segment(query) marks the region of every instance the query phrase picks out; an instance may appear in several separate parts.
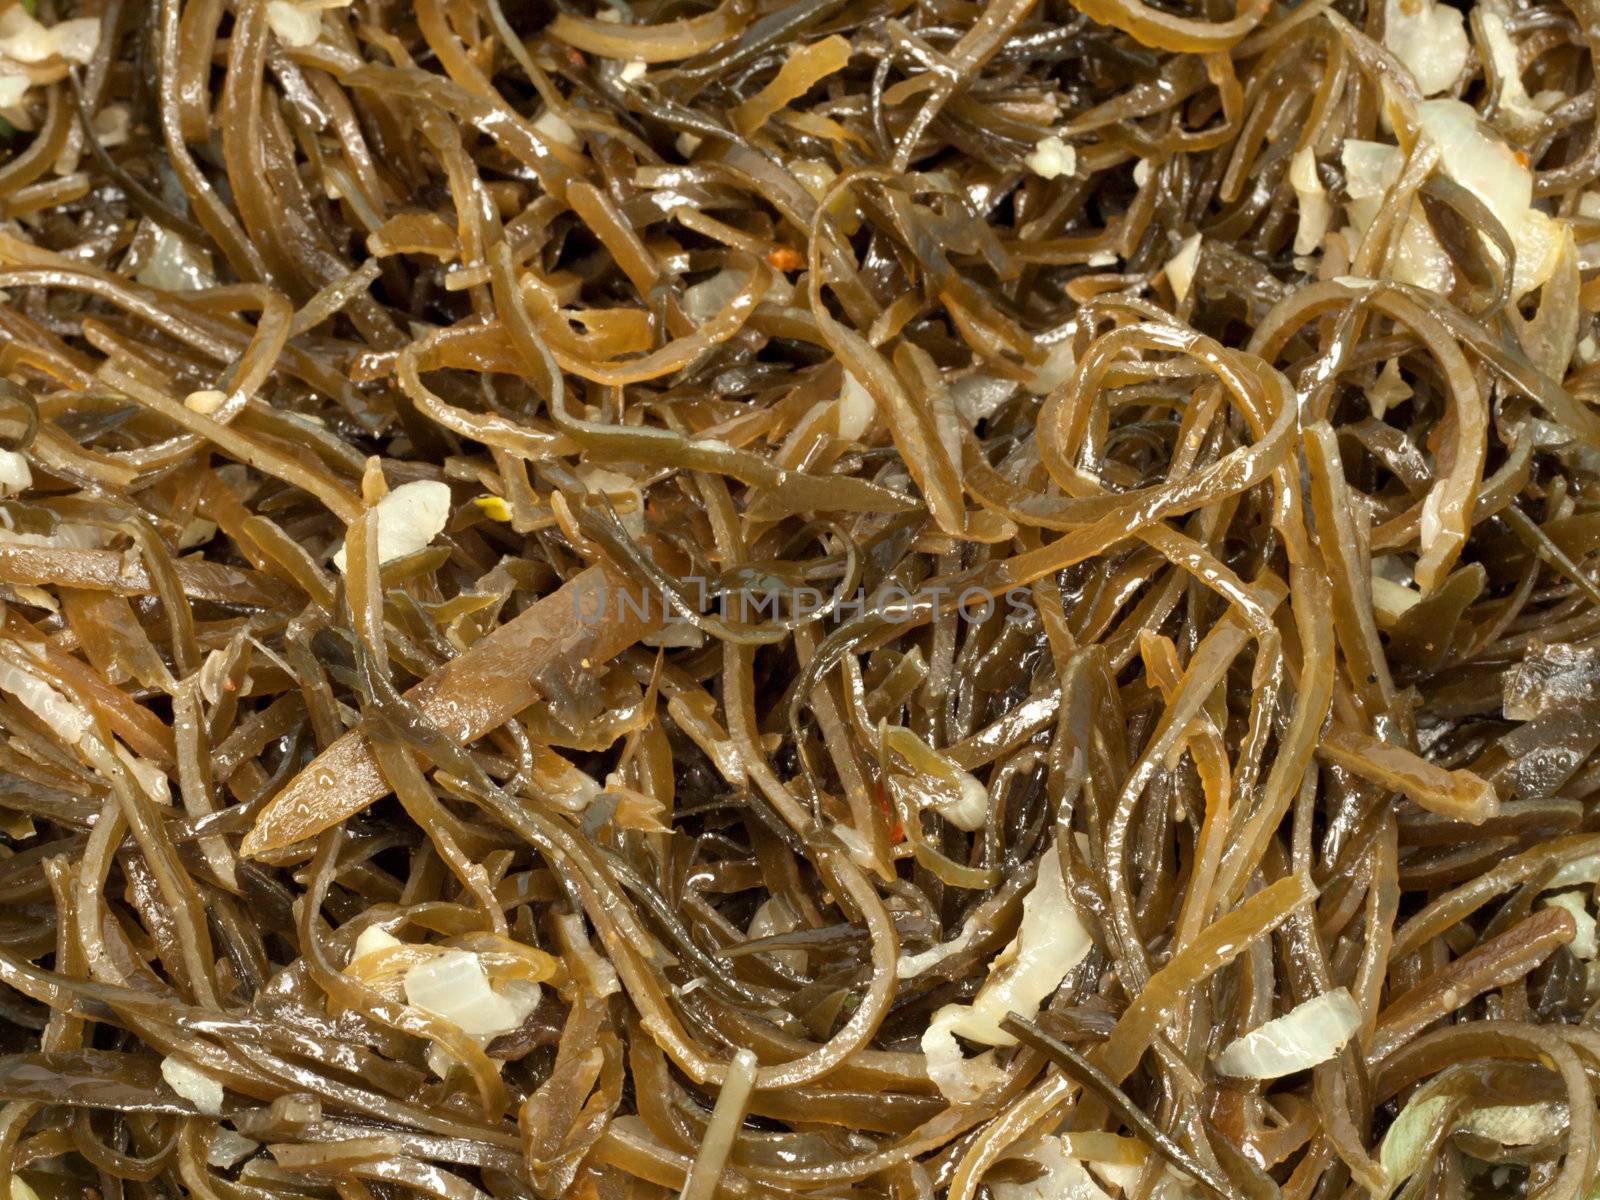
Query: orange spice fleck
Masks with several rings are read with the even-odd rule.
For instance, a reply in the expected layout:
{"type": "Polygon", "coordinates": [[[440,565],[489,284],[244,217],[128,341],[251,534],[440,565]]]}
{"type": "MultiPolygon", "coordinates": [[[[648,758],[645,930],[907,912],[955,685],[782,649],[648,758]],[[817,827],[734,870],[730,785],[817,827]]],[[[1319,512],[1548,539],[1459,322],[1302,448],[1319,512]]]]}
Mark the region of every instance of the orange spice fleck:
{"type": "Polygon", "coordinates": [[[905,841],[905,833],[902,825],[888,801],[882,782],[875,784],[873,788],[875,798],[880,809],[891,822],[890,839],[891,845],[897,845],[905,841]]]}
{"type": "Polygon", "coordinates": [[[775,246],[767,255],[767,262],[776,270],[787,272],[799,270],[804,265],[805,260],[798,250],[787,246],[775,246]]]}

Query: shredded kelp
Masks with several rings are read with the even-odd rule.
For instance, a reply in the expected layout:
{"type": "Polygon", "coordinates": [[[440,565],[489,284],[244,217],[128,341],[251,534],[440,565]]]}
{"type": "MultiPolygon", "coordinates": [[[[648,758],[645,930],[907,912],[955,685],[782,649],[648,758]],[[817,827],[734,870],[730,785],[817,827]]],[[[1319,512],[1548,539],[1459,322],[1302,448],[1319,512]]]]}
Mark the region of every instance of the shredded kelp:
{"type": "Polygon", "coordinates": [[[1600,880],[1600,16],[1595,0],[1240,0],[560,0],[0,0],[0,1195],[14,1200],[521,1199],[1232,1200],[1591,1200],[1600,1168],[1600,1006],[1595,889],[1600,880]]]}

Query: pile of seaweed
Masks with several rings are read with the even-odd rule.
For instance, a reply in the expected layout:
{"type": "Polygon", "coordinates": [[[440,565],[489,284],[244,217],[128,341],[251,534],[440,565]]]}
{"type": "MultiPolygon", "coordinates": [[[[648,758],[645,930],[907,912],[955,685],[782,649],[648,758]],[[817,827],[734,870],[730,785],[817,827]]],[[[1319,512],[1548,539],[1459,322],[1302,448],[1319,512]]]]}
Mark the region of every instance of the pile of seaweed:
{"type": "Polygon", "coordinates": [[[602,0],[596,8],[475,0],[0,0],[0,1194],[19,1200],[878,1198],[885,1200],[1427,1200],[1594,1195],[1600,1038],[1594,885],[1600,880],[1600,226],[1596,0],[1482,0],[1467,14],[1431,0],[1184,0],[602,0]]]}

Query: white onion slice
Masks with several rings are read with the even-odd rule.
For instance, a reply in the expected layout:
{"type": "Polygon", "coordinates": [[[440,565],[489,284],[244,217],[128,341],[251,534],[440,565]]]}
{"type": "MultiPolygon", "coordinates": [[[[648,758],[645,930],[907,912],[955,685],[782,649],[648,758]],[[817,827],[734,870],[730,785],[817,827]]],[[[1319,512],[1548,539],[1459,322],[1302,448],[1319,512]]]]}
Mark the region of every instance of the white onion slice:
{"type": "Polygon", "coordinates": [[[1562,907],[1572,916],[1576,925],[1576,932],[1569,946],[1572,953],[1582,960],[1594,960],[1597,954],[1597,924],[1595,916],[1591,913],[1584,892],[1580,890],[1571,890],[1547,897],[1542,902],[1543,907],[1562,907]]]}
{"type": "Polygon", "coordinates": [[[1360,1012],[1347,989],[1339,988],[1308,1000],[1282,1016],[1267,1022],[1232,1042],[1218,1055],[1217,1066],[1222,1073],[1238,1077],[1261,1079],[1275,1078],[1312,1067],[1333,1057],[1350,1039],[1361,1023],[1360,1012]]]}
{"type": "Polygon", "coordinates": [[[163,1058],[160,1064],[160,1072],[165,1082],[180,1096],[190,1101],[202,1113],[213,1116],[221,1116],[224,1094],[223,1084],[182,1055],[170,1055],[163,1058]]]}
{"type": "Polygon", "coordinates": [[[1436,0],[1386,0],[1384,44],[1410,72],[1424,96],[1432,96],[1448,90],[1464,72],[1469,54],[1469,45],[1461,12],[1436,0]]]}
{"type": "Polygon", "coordinates": [[[1164,270],[1176,298],[1180,302],[1188,296],[1196,269],[1202,238],[1197,232],[1186,239],[1177,252],[1167,263],[1164,270]]]}
{"type": "Polygon", "coordinates": [[[532,990],[531,1002],[525,989],[498,991],[493,988],[478,956],[467,951],[450,950],[406,971],[403,982],[408,1003],[449,1021],[473,1038],[488,1038],[516,1029],[537,1005],[539,996],[537,985],[532,990]]]}
{"type": "Polygon", "coordinates": [[[1043,178],[1050,179],[1072,175],[1076,169],[1076,151],[1074,147],[1063,142],[1062,138],[1051,135],[1040,140],[1033,151],[1025,157],[1024,162],[1029,169],[1043,178]]]}
{"type": "Polygon", "coordinates": [[[1024,1158],[1044,1168],[1043,1174],[1025,1183],[1002,1180],[989,1181],[988,1186],[995,1200],[1110,1200],[1110,1196],[1093,1178],[1078,1159],[1069,1156],[1062,1137],[1045,1135],[1014,1156],[1024,1158]]]}
{"type": "Polygon", "coordinates": [[[1000,1026],[1010,1012],[1031,1016],[1059,985],[1069,971],[1086,957],[1092,942],[1067,893],[1054,842],[1041,858],[1036,882],[1024,900],[1022,920],[1017,935],[991,964],[991,973],[970,1005],[947,1005],[937,1011],[922,1039],[930,1076],[948,1098],[959,1101],[979,1094],[1000,1075],[987,1054],[968,1061],[962,1057],[954,1035],[991,1046],[1012,1046],[1016,1039],[1000,1026]]]}
{"type": "MultiPolygon", "coordinates": [[[[448,485],[437,481],[422,480],[404,484],[391,491],[377,503],[377,553],[379,565],[426,548],[443,529],[450,515],[451,495],[448,485]]],[[[334,566],[342,573],[347,567],[346,547],[342,546],[333,558],[334,566]]]]}

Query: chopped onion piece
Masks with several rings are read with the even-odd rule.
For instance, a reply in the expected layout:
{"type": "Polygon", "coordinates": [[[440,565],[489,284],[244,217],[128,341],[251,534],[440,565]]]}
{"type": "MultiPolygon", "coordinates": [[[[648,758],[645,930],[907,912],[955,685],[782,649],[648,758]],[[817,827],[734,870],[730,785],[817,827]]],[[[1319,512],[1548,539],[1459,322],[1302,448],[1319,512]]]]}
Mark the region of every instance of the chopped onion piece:
{"type": "Polygon", "coordinates": [[[1522,80],[1517,51],[1508,31],[1502,5],[1487,1],[1479,6],[1484,45],[1479,47],[1480,56],[1491,62],[1502,81],[1496,113],[1506,115],[1514,126],[1525,126],[1542,121],[1543,114],[1528,94],[1522,80]]]}
{"type": "Polygon", "coordinates": [[[59,22],[50,29],[54,42],[55,53],[58,57],[79,65],[88,65],[94,58],[100,39],[100,20],[95,17],[83,17],[59,22]]]}
{"type": "Polygon", "coordinates": [[[961,830],[970,831],[980,828],[988,817],[989,795],[984,785],[952,760],[927,746],[915,733],[903,727],[884,725],[882,732],[885,746],[907,760],[912,769],[912,774],[892,773],[888,784],[896,793],[906,795],[914,808],[931,808],[961,830]]]}
{"type": "Polygon", "coordinates": [[[70,700],[54,687],[28,670],[0,656],[0,690],[12,695],[36,717],[46,725],[65,743],[76,746],[92,727],[92,720],[88,712],[70,700]]]}
{"type": "Polygon", "coordinates": [[[1586,883],[1600,883],[1600,854],[1591,854],[1573,860],[1563,864],[1551,877],[1547,886],[1554,888],[1586,883]]]}
{"type": "Polygon", "coordinates": [[[1088,955],[1092,942],[1067,893],[1054,842],[1041,857],[1036,881],[1023,901],[1023,915],[1016,938],[994,959],[989,976],[970,1005],[951,1004],[937,1010],[921,1044],[929,1060],[929,1075],[950,1100],[971,1099],[999,1074],[985,1056],[975,1060],[963,1060],[952,1034],[991,1046],[1010,1046],[1016,1041],[1000,1024],[1011,1011],[1030,1017],[1059,986],[1067,973],[1088,955]]]}
{"type": "Polygon", "coordinates": [[[132,125],[131,111],[127,105],[119,103],[113,103],[105,106],[95,113],[90,125],[96,138],[104,148],[113,148],[127,142],[132,125]]]}
{"type": "Polygon", "coordinates": [[[160,1073],[169,1087],[181,1097],[191,1102],[201,1113],[212,1116],[221,1116],[224,1091],[222,1083],[201,1069],[189,1059],[181,1055],[168,1055],[160,1062],[160,1073]]]}
{"type": "Polygon", "coordinates": [[[1389,409],[1413,396],[1413,390],[1401,377],[1398,359],[1390,359],[1379,374],[1373,386],[1367,390],[1369,405],[1375,418],[1381,420],[1389,409]]]}
{"type": "Polygon", "coordinates": [[[1459,1123],[1459,1129],[1507,1146],[1523,1146],[1550,1140],[1568,1129],[1568,1105],[1553,1100],[1533,1103],[1517,1105],[1486,1105],[1469,1111],[1459,1123]]]}
{"type": "Polygon", "coordinates": [[[1576,933],[1569,946],[1572,953],[1582,960],[1595,960],[1597,953],[1597,933],[1595,916],[1591,913],[1582,890],[1573,890],[1546,897],[1542,902],[1541,907],[1561,907],[1571,914],[1576,925],[1576,933]]]}
{"type": "Polygon", "coordinates": [[[352,963],[375,953],[400,947],[405,944],[378,925],[370,925],[358,935],[352,951],[352,963]]]}
{"type": "Polygon", "coordinates": [[[16,3],[0,14],[0,56],[19,64],[36,64],[58,59],[84,66],[93,60],[99,43],[101,21],[94,17],[75,18],[46,27],[35,18],[23,3],[16,3]]]}
{"type": "Polygon", "coordinates": [[[203,518],[192,518],[180,532],[178,542],[179,550],[188,550],[208,543],[217,534],[219,526],[214,522],[203,518]]]}
{"type": "MultiPolygon", "coordinates": [[[[428,546],[443,529],[450,515],[451,494],[448,485],[437,481],[422,480],[404,484],[385,495],[375,507],[377,515],[377,556],[380,564],[411,554],[428,546]]],[[[342,573],[347,567],[346,548],[342,546],[333,558],[333,565],[342,573]]]]}
{"type": "Polygon", "coordinates": [[[1024,1158],[1043,1168],[1043,1174],[1026,1182],[1003,1180],[989,1181],[988,1186],[995,1200],[1110,1200],[1109,1196],[1091,1176],[1081,1161],[1069,1155],[1063,1136],[1045,1136],[1015,1153],[1014,1157],[1024,1158]]]}
{"type": "Polygon", "coordinates": [[[555,917],[557,933],[563,948],[588,976],[588,983],[596,995],[603,998],[621,992],[621,984],[617,971],[610,961],[595,950],[585,930],[583,917],[577,914],[565,914],[555,917]]]}
{"type": "Polygon", "coordinates": [[[665,649],[698,648],[705,644],[705,634],[686,619],[675,617],[657,632],[641,638],[641,644],[654,648],[665,649]]]}
{"type": "Polygon", "coordinates": [[[94,549],[103,548],[109,539],[104,530],[91,526],[65,523],[58,525],[53,533],[45,534],[18,532],[13,528],[11,515],[4,510],[0,510],[0,545],[34,546],[67,549],[94,549]]]}
{"type": "Polygon", "coordinates": [[[1417,107],[1419,124],[1441,147],[1441,167],[1450,178],[1476,195],[1503,225],[1516,250],[1512,294],[1516,300],[1549,278],[1559,257],[1562,238],[1559,223],[1533,206],[1533,176],[1525,160],[1484,124],[1471,106],[1457,100],[1432,100],[1417,107]]]}
{"type": "Polygon", "coordinates": [[[189,393],[184,400],[185,407],[203,415],[211,415],[218,411],[227,400],[226,393],[215,389],[204,389],[189,393]]]}
{"type": "Polygon", "coordinates": [[[298,3],[293,0],[269,0],[267,7],[267,22],[272,31],[285,46],[296,48],[311,46],[317,42],[321,34],[321,15],[320,6],[298,3]]]}
{"type": "Polygon", "coordinates": [[[259,1143],[224,1126],[218,1126],[213,1130],[207,1150],[207,1165],[221,1169],[231,1168],[259,1148],[259,1143]]]}
{"type": "Polygon", "coordinates": [[[1076,149],[1057,136],[1051,135],[1040,140],[1024,160],[1026,167],[1047,180],[1075,173],[1077,162],[1076,149]]]}
{"type": "Polygon", "coordinates": [[[1028,390],[1038,395],[1048,395],[1071,377],[1076,367],[1075,355],[1071,338],[1065,338],[1051,346],[1043,363],[1033,370],[1027,384],[1028,390]]]}
{"type": "Polygon", "coordinates": [[[0,450],[0,496],[21,492],[32,484],[32,475],[26,455],[17,451],[0,450]]]}
{"type": "MultiPolygon", "coordinates": [[[[827,194],[837,176],[833,166],[824,159],[798,159],[788,163],[788,169],[811,196],[820,203],[827,194]]],[[[860,228],[861,218],[853,199],[853,189],[848,185],[837,193],[828,205],[827,214],[845,236],[851,236],[860,228]]],[[[680,140],[690,135],[680,135],[680,140]]]]}
{"type": "Polygon", "coordinates": [[[875,403],[865,386],[851,373],[845,372],[843,386],[837,403],[839,436],[852,442],[861,440],[871,425],[876,413],[875,403]]]}
{"type": "Polygon", "coordinates": [[[1373,605],[1380,625],[1390,627],[1411,608],[1421,601],[1421,594],[1415,588],[1391,581],[1374,573],[1371,583],[1373,605]]]}
{"type": "Polygon", "coordinates": [[[1299,217],[1293,252],[1302,255],[1314,253],[1320,245],[1330,222],[1332,207],[1317,172],[1317,164],[1311,147],[1307,146],[1296,152],[1291,161],[1289,180],[1298,200],[1299,217]]]}
{"type": "Polygon", "coordinates": [[[532,127],[551,141],[572,149],[576,149],[582,147],[582,139],[575,129],[553,110],[546,108],[532,123],[532,127]]]}
{"type": "Polygon", "coordinates": [[[1371,591],[1375,613],[1380,625],[1388,629],[1423,598],[1416,587],[1411,571],[1398,556],[1387,555],[1373,559],[1371,566],[1371,591]]]}
{"type": "Polygon", "coordinates": [[[935,1013],[921,1039],[921,1048],[925,1056],[927,1073],[944,1097],[952,1103],[967,1103],[976,1099],[1003,1079],[1003,1072],[995,1065],[993,1051],[986,1051],[973,1058],[966,1058],[954,1036],[955,1028],[967,1010],[963,1005],[945,1005],[935,1013]]]}
{"type": "Polygon", "coordinates": [[[1222,1073],[1245,1078],[1272,1079],[1311,1067],[1334,1057],[1361,1025],[1360,1012],[1347,989],[1339,988],[1307,1000],[1282,1016],[1269,1021],[1233,1041],[1218,1055],[1217,1066],[1222,1073]]]}
{"type": "MultiPolygon", "coordinates": [[[[1341,160],[1346,172],[1345,190],[1348,197],[1347,214],[1357,234],[1364,234],[1374,221],[1388,190],[1398,178],[1404,163],[1404,156],[1397,146],[1350,138],[1341,150],[1341,160]]],[[[1448,258],[1419,207],[1413,201],[1392,267],[1393,277],[1399,281],[1438,292],[1448,291],[1453,277],[1448,258]]]]}
{"type": "Polygon", "coordinates": [[[1164,269],[1167,278],[1172,287],[1176,299],[1180,302],[1187,298],[1191,288],[1201,246],[1202,238],[1201,234],[1195,233],[1185,240],[1175,255],[1167,263],[1164,269]]]}
{"type": "Polygon", "coordinates": [[[1384,44],[1407,68],[1424,96],[1431,96],[1449,90],[1465,69],[1469,53],[1469,45],[1461,12],[1436,0],[1386,0],[1384,44]]]}
{"type": "Polygon", "coordinates": [[[449,1021],[468,1035],[477,1038],[488,1038],[517,1029],[539,1003],[538,985],[531,985],[532,991],[507,987],[503,994],[493,988],[478,956],[463,950],[450,950],[412,968],[405,973],[403,984],[408,1003],[449,1021]]]}
{"type": "MultiPolygon", "coordinates": [[[[951,383],[950,391],[957,410],[971,427],[991,416],[1016,395],[1018,388],[1016,381],[973,373],[951,383]]],[[[1051,367],[1048,359],[1046,364],[1035,372],[1036,379],[1051,367]]]]}
{"type": "Polygon", "coordinates": [[[742,289],[749,278],[746,273],[733,270],[721,270],[711,277],[684,290],[681,303],[685,314],[698,323],[702,324],[717,316],[742,289]]]}
{"type": "Polygon", "coordinates": [[[151,240],[149,253],[134,277],[137,281],[151,287],[169,291],[195,291],[213,286],[215,282],[208,255],[192,246],[181,237],[151,222],[143,226],[151,240]]]}
{"type": "Polygon", "coordinates": [[[1149,1152],[1138,1139],[1098,1132],[1081,1132],[1063,1135],[1063,1140],[1069,1154],[1083,1161],[1094,1176],[1127,1196],[1131,1196],[1149,1152]]]}
{"type": "Polygon", "coordinates": [[[1388,1182],[1389,1191],[1374,1196],[1372,1200],[1384,1200],[1418,1169],[1429,1146],[1441,1132],[1441,1123],[1447,1119],[1456,1102],[1455,1098],[1440,1091],[1440,1080],[1448,1077],[1437,1077],[1416,1091],[1386,1132],[1379,1151],[1379,1163],[1388,1182]]]}
{"type": "Polygon", "coordinates": [[[833,826],[833,832],[854,862],[865,869],[872,869],[875,865],[875,858],[869,841],[853,827],[840,823],[833,826]]]}
{"type": "Polygon", "coordinates": [[[570,812],[581,813],[598,798],[601,788],[599,781],[577,767],[564,757],[549,748],[540,748],[535,757],[534,778],[552,800],[570,812]]]}
{"type": "Polygon", "coordinates": [[[901,979],[912,978],[930,969],[946,958],[964,951],[971,942],[975,934],[974,928],[968,923],[953,939],[938,944],[917,954],[902,954],[897,961],[896,970],[897,977],[901,979]]]}
{"type": "Polygon", "coordinates": [[[1398,176],[1403,160],[1399,147],[1388,144],[1358,139],[1346,139],[1341,150],[1340,159],[1345,171],[1345,192],[1351,200],[1373,200],[1381,198],[1398,176]]]}
{"type": "MultiPolygon", "coordinates": [[[[799,917],[791,911],[786,900],[780,895],[767,899],[757,908],[746,929],[746,936],[753,941],[759,939],[790,932],[800,927],[799,917]]],[[[803,972],[807,965],[807,955],[802,949],[775,949],[768,952],[769,956],[795,973],[803,972]]]]}

